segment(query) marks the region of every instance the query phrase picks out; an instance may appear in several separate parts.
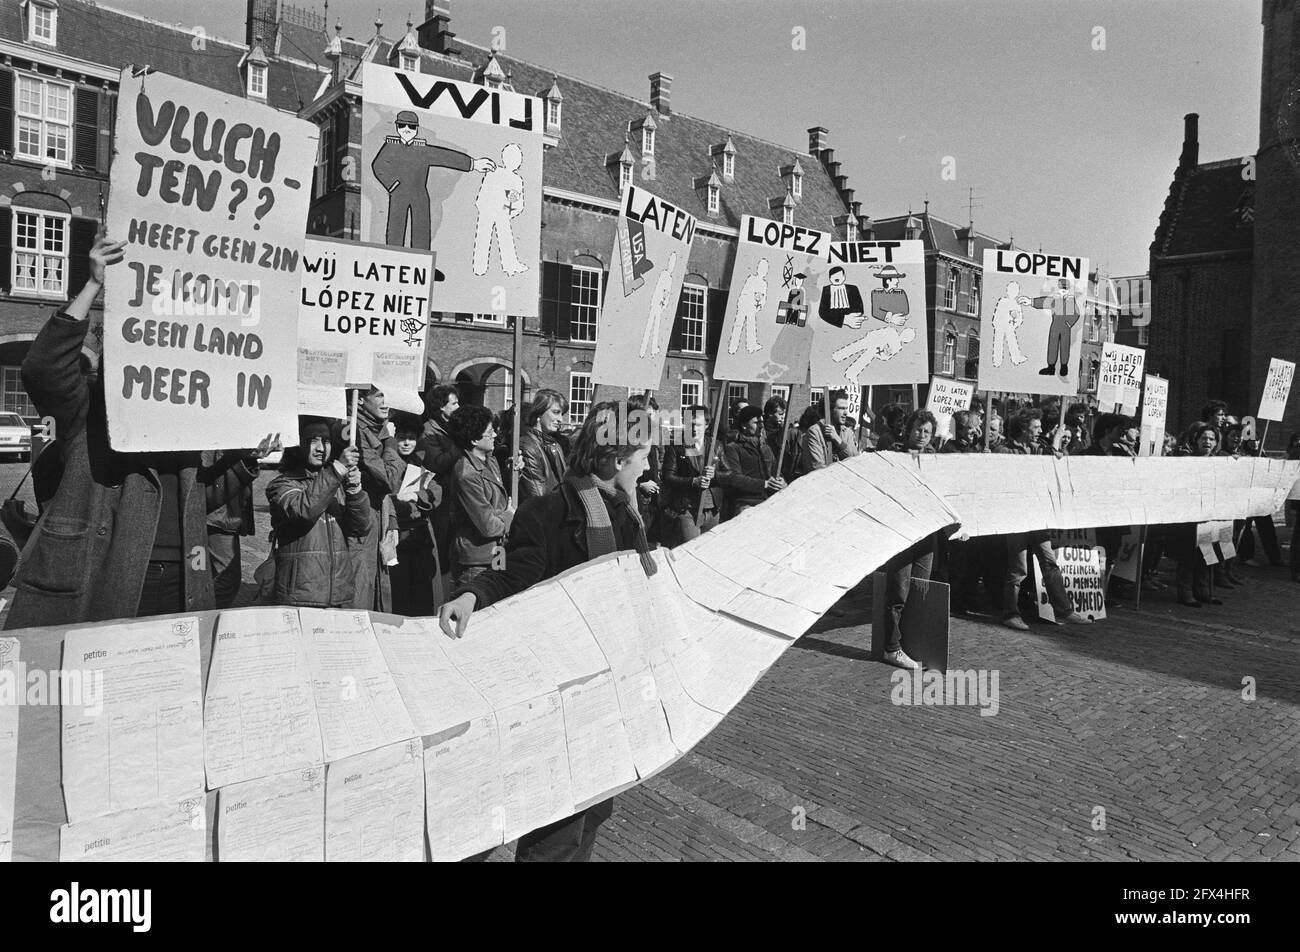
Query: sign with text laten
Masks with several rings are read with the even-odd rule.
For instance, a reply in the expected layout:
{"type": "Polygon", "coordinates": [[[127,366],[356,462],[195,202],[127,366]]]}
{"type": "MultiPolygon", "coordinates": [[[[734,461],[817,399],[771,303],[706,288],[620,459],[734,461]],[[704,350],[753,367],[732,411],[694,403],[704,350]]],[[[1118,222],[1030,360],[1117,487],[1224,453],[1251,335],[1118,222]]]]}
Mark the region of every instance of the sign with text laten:
{"type": "Polygon", "coordinates": [[[979,383],[981,388],[1003,392],[1071,396],[1079,392],[1079,369],[1083,316],[1085,312],[1089,270],[1088,258],[989,248],[984,252],[979,383]]]}
{"type": "MultiPolygon", "coordinates": [[[[423,407],[416,394],[424,388],[426,351],[435,258],[431,252],[399,249],[328,238],[311,237],[304,243],[302,288],[299,300],[299,384],[301,388],[378,387],[389,397],[389,405],[419,413],[423,407]]],[[[304,403],[304,413],[313,405],[304,403]]]]}
{"type": "Polygon", "coordinates": [[[1141,397],[1145,349],[1107,342],[1103,344],[1097,392],[1097,399],[1104,411],[1122,407],[1124,412],[1133,413],[1141,397]]]}
{"type": "Polygon", "coordinates": [[[1162,455],[1168,405],[1169,380],[1148,374],[1145,378],[1145,386],[1142,400],[1141,441],[1140,455],[1162,455]]]}
{"type": "Polygon", "coordinates": [[[361,230],[364,241],[437,253],[438,309],[449,312],[497,313],[535,317],[539,312],[539,296],[543,131],[540,98],[366,62],[362,68],[361,230]]]}
{"type": "Polygon", "coordinates": [[[623,193],[609,272],[609,285],[599,317],[596,348],[592,369],[592,382],[644,390],[659,389],[697,222],[693,215],[632,184],[623,193]]]}
{"type": "Polygon", "coordinates": [[[294,303],[300,283],[302,246],[318,127],[259,103],[157,73],[134,77],[128,68],[121,75],[106,231],[111,238],[127,241],[125,262],[111,269],[105,286],[104,367],[109,437],[114,450],[131,452],[218,449],[252,445],[276,431],[289,446],[297,442],[296,331],[294,303]]]}
{"type": "Polygon", "coordinates": [[[739,240],[714,373],[715,379],[786,384],[805,384],[815,328],[809,320],[810,311],[815,313],[828,268],[825,260],[832,237],[828,233],[748,215],[742,217],[739,240]]]}
{"type": "Polygon", "coordinates": [[[1261,419],[1279,421],[1283,419],[1284,413],[1295,371],[1295,362],[1272,358],[1266,380],[1257,417],[1261,419]]]}
{"type": "Polygon", "coordinates": [[[830,243],[826,260],[827,276],[813,305],[816,309],[810,380],[813,386],[848,387],[926,382],[929,378],[929,343],[926,328],[926,285],[923,241],[847,241],[830,243]]]}
{"type": "Polygon", "coordinates": [[[953,414],[970,408],[974,396],[975,384],[936,376],[931,379],[927,395],[926,409],[933,413],[937,422],[936,437],[946,438],[955,434],[951,432],[951,423],[953,414]]]}

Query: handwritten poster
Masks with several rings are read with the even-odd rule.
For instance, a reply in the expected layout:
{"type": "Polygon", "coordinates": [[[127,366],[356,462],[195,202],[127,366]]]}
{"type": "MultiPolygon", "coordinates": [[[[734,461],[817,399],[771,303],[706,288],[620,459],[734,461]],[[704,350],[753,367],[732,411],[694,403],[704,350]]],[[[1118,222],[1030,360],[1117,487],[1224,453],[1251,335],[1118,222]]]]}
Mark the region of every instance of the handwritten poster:
{"type": "Polygon", "coordinates": [[[814,331],[817,305],[828,267],[825,261],[832,238],[827,233],[745,214],[742,221],[714,374],[715,379],[801,385],[806,381],[814,331]]]}
{"type": "Polygon", "coordinates": [[[115,451],[203,450],[245,446],[274,431],[289,445],[297,443],[296,323],[292,305],[300,283],[302,239],[318,133],[316,126],[258,103],[158,73],[133,76],[128,68],[121,75],[106,231],[111,238],[128,242],[124,262],[110,270],[105,288],[104,367],[109,436],[115,451]]]}
{"type": "Polygon", "coordinates": [[[827,277],[814,304],[816,311],[811,363],[811,384],[815,386],[848,387],[927,382],[930,371],[926,313],[924,247],[921,241],[848,241],[830,243],[825,264],[827,277]]]}
{"type": "Polygon", "coordinates": [[[1295,362],[1272,358],[1266,379],[1259,411],[1257,415],[1259,419],[1282,421],[1295,370],[1295,362]]]}
{"type": "Polygon", "coordinates": [[[365,242],[437,253],[436,306],[447,312],[496,313],[536,317],[539,305],[543,130],[540,98],[366,62],[362,68],[361,232],[365,242]]]}
{"type": "Polygon", "coordinates": [[[643,390],[659,389],[697,220],[690,213],[632,184],[624,191],[611,258],[609,282],[599,320],[592,372],[592,382],[643,390]]]}
{"type": "Polygon", "coordinates": [[[303,274],[299,305],[298,381],[303,412],[314,412],[317,389],[339,392],[340,386],[377,387],[384,391],[389,406],[419,414],[424,407],[418,395],[424,386],[430,305],[434,279],[434,255],[423,251],[409,251],[336,239],[310,237],[303,245],[303,274]]]}
{"type": "Polygon", "coordinates": [[[1085,258],[1003,249],[986,249],[983,258],[981,341],[992,343],[981,348],[979,371],[981,388],[1016,393],[1068,396],[1078,394],[1081,338],[1090,262],[1085,258]]]}
{"type": "Polygon", "coordinates": [[[1097,392],[1097,399],[1102,408],[1109,410],[1122,406],[1124,412],[1132,413],[1141,398],[1145,349],[1107,342],[1103,346],[1097,392]]]}
{"type": "Polygon", "coordinates": [[[952,414],[970,408],[975,390],[975,384],[937,376],[932,378],[928,390],[926,407],[936,418],[938,424],[936,436],[952,436],[951,426],[952,414]]]}

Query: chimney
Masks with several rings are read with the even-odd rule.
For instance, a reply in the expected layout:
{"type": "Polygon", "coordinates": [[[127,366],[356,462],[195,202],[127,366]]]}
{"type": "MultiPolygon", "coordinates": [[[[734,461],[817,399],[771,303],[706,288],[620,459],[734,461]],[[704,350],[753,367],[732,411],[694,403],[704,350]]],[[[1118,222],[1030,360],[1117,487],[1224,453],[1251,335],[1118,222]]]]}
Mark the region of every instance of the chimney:
{"type": "Polygon", "coordinates": [[[649,75],[650,85],[650,100],[652,108],[662,115],[667,115],[671,114],[670,99],[672,77],[661,72],[657,72],[649,75]]]}
{"type": "Polygon", "coordinates": [[[440,54],[448,55],[456,52],[451,43],[455,36],[450,27],[450,0],[425,0],[425,21],[417,28],[417,36],[419,44],[422,48],[440,54]]]}
{"type": "Polygon", "coordinates": [[[279,0],[247,0],[246,33],[246,45],[251,49],[257,37],[261,36],[264,49],[274,48],[278,31],[278,14],[279,0]]]}
{"type": "Polygon", "coordinates": [[[1179,162],[1180,166],[1193,168],[1198,165],[1199,157],[1198,126],[1198,113],[1190,113],[1185,115],[1184,122],[1185,129],[1183,147],[1179,162]]]}
{"type": "Polygon", "coordinates": [[[813,127],[808,129],[809,141],[809,147],[808,151],[811,156],[820,158],[821,151],[827,147],[827,140],[828,130],[824,127],[813,127]]]}

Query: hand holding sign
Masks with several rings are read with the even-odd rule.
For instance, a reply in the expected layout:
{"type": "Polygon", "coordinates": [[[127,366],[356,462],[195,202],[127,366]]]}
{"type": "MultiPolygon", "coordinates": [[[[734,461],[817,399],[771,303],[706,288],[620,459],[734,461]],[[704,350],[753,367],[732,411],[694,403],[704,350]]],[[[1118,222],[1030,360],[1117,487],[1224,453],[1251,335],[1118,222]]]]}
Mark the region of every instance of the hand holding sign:
{"type": "Polygon", "coordinates": [[[114,242],[109,240],[102,230],[96,237],[96,241],[90,252],[90,274],[91,280],[100,285],[104,284],[106,268],[110,265],[116,264],[122,261],[124,257],[125,241],[114,242]]]}
{"type": "Polygon", "coordinates": [[[268,433],[259,443],[255,449],[249,454],[256,460],[260,460],[274,453],[283,451],[283,445],[280,432],[273,435],[268,433]]]}

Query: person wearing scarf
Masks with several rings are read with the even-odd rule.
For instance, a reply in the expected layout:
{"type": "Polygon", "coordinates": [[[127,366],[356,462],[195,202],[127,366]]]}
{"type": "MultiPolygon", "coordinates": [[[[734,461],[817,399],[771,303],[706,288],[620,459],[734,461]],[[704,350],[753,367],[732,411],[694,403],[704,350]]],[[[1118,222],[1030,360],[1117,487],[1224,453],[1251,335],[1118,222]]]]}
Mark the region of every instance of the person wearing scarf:
{"type": "MultiPolygon", "coordinates": [[[[474,637],[471,614],[587,561],[618,551],[635,549],[648,576],[656,571],[635,501],[637,481],[647,465],[650,428],[635,418],[646,411],[628,411],[624,405],[607,401],[594,406],[576,437],[565,477],[556,491],[523,502],[514,520],[505,551],[505,567],[486,570],[461,586],[440,612],[441,629],[449,638],[474,637]],[[646,439],[642,444],[623,444],[607,439],[610,433],[627,434],[626,439],[646,439]]],[[[519,838],[515,861],[588,861],[599,825],[612,815],[612,798],[519,838]]]]}
{"type": "MultiPolygon", "coordinates": [[[[359,450],[362,487],[370,503],[372,514],[367,534],[360,538],[349,537],[348,543],[355,567],[355,594],[351,608],[392,612],[391,589],[388,567],[391,551],[386,555],[380,543],[387,540],[395,545],[398,523],[390,496],[400,490],[405,469],[390,425],[386,397],[382,391],[373,387],[367,390],[348,391],[349,408],[353,399],[358,399],[355,446],[359,450]]],[[[344,424],[335,442],[339,446],[351,444],[350,424],[344,424]]]]}

